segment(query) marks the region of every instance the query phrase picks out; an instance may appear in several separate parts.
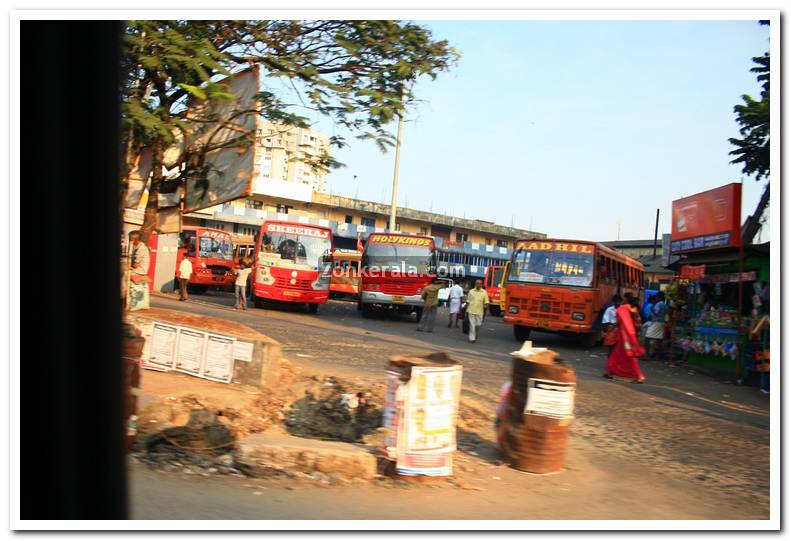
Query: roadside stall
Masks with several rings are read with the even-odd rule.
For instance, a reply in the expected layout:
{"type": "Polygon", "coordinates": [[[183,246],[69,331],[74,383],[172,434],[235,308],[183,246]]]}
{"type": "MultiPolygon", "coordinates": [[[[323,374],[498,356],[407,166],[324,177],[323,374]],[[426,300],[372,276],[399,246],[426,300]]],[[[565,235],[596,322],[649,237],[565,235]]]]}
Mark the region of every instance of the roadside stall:
{"type": "Polygon", "coordinates": [[[677,277],[668,289],[672,352],[680,352],[689,365],[724,376],[732,377],[740,383],[768,387],[769,355],[768,295],[769,277],[769,243],[758,245],[742,245],[739,226],[740,200],[740,184],[732,184],[673,202],[673,233],[671,237],[671,251],[682,257],[673,266],[677,271],[677,277]],[[712,226],[723,229],[722,223],[728,223],[727,230],[709,230],[712,226]]]}

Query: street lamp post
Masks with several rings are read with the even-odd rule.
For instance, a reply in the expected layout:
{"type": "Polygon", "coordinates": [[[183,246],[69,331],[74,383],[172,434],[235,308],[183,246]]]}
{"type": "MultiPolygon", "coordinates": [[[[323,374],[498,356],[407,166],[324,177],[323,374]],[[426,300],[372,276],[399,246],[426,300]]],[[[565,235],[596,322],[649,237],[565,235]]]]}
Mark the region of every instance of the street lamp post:
{"type": "Polygon", "coordinates": [[[403,127],[404,99],[406,88],[405,84],[402,90],[402,95],[401,99],[402,103],[402,109],[398,116],[399,118],[396,142],[396,146],[394,172],[392,193],[391,208],[389,224],[389,229],[391,232],[396,230],[396,216],[397,194],[400,160],[400,153],[403,127]]]}

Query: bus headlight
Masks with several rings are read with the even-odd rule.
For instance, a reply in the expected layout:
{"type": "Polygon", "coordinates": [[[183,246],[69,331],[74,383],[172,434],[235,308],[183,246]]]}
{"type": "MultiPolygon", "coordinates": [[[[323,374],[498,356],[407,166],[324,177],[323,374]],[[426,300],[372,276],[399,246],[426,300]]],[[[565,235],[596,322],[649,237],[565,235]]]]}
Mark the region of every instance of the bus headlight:
{"type": "Polygon", "coordinates": [[[207,266],[205,262],[201,262],[201,267],[205,269],[206,267],[207,269],[207,266]]]}
{"type": "Polygon", "coordinates": [[[514,314],[518,313],[519,309],[516,305],[510,305],[508,308],[508,312],[514,314]]]}
{"type": "Polygon", "coordinates": [[[578,312],[573,312],[571,315],[572,319],[576,321],[582,321],[586,318],[585,317],[584,313],[578,312]]]}

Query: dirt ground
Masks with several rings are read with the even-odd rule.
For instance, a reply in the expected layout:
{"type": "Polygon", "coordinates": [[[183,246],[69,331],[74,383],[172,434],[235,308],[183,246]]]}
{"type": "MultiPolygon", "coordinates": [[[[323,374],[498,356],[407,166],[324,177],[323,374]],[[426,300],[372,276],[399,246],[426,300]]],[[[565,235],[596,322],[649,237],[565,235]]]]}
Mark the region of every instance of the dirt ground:
{"type": "MultiPolygon", "coordinates": [[[[374,407],[382,398],[386,360],[393,354],[447,351],[463,364],[464,370],[453,479],[424,485],[397,484],[381,479],[354,486],[354,491],[322,477],[251,479],[231,470],[229,475],[203,475],[201,485],[217,487],[203,497],[170,490],[197,477],[176,467],[133,464],[135,516],[150,518],[184,515],[176,501],[212,515],[220,493],[241,503],[224,507],[228,518],[321,518],[337,511],[331,518],[352,518],[369,512],[371,518],[658,518],[765,519],[769,517],[769,460],[768,399],[755,390],[694,373],[682,366],[642,363],[648,384],[639,386],[601,379],[602,352],[581,350],[561,338],[539,334],[534,339],[555,350],[574,366],[579,380],[565,470],[555,475],[533,476],[501,464],[492,423],[498,391],[510,375],[510,351],[515,349],[510,327],[497,320],[487,321],[478,345],[470,347],[457,329],[436,328],[434,334],[416,333],[409,322],[389,319],[361,320],[353,306],[334,302],[322,307],[318,317],[284,310],[252,310],[242,313],[223,306],[228,298],[207,296],[204,304],[163,303],[181,310],[233,319],[279,340],[291,364],[289,379],[269,396],[245,388],[241,405],[230,408],[248,413],[222,420],[240,434],[263,430],[285,430],[291,403],[304,398],[306,389],[330,389],[327,378],[334,378],[345,392],[368,392],[374,407]],[[439,496],[453,498],[453,506],[439,508],[430,502],[439,496]],[[305,499],[294,509],[296,492],[305,499]]],[[[143,373],[142,409],[151,404],[150,395],[165,397],[193,393],[215,401],[232,387],[205,381],[187,375],[143,373]]],[[[377,432],[363,434],[362,440],[376,444],[377,432]]],[[[180,423],[188,418],[180,411],[180,423]]]]}

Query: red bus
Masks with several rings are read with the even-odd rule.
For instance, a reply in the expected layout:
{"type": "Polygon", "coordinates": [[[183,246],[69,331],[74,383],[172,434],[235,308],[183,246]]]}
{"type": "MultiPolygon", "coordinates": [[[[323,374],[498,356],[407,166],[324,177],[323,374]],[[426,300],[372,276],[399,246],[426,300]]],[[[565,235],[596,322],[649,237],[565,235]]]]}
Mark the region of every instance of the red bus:
{"type": "Polygon", "coordinates": [[[500,301],[501,293],[501,284],[505,267],[500,265],[491,265],[487,267],[483,285],[490,299],[490,312],[492,316],[497,316],[501,315],[500,301]]]}
{"type": "Polygon", "coordinates": [[[333,253],[333,268],[330,285],[330,297],[352,297],[356,298],[359,294],[359,279],[360,264],[362,253],[356,250],[340,249],[336,249],[333,253]]]}
{"type": "Polygon", "coordinates": [[[261,307],[264,300],[303,303],[311,313],[317,313],[318,305],[327,302],[329,293],[333,239],[331,229],[325,227],[293,222],[267,220],[262,225],[256,244],[256,257],[251,276],[251,297],[257,307],[261,307]]]}
{"type": "Polygon", "coordinates": [[[600,314],[605,304],[617,293],[623,295],[626,291],[639,296],[643,283],[643,267],[641,263],[599,243],[584,241],[554,239],[526,240],[517,241],[511,260],[505,287],[506,292],[504,321],[513,325],[515,338],[521,341],[529,338],[531,329],[579,336],[586,347],[594,346],[601,338],[600,314]]]}
{"type": "Polygon", "coordinates": [[[434,241],[432,237],[393,233],[376,233],[369,236],[362,255],[362,268],[360,286],[360,298],[358,306],[364,317],[368,317],[375,308],[389,309],[402,313],[416,312],[419,318],[422,313],[423,301],[421,295],[423,287],[432,282],[436,275],[436,251],[434,241]]]}
{"type": "Polygon", "coordinates": [[[250,236],[240,236],[232,235],[233,249],[233,256],[234,266],[238,267],[240,261],[245,260],[252,262],[255,258],[255,240],[250,236]]]}
{"type": "Polygon", "coordinates": [[[232,288],[235,278],[232,271],[233,265],[233,247],[230,235],[222,230],[202,227],[184,227],[179,236],[176,266],[176,275],[182,260],[186,257],[192,262],[193,271],[189,281],[189,288],[198,292],[205,292],[211,285],[226,289],[232,288]]]}

